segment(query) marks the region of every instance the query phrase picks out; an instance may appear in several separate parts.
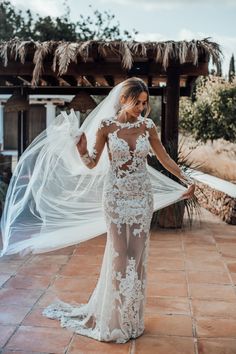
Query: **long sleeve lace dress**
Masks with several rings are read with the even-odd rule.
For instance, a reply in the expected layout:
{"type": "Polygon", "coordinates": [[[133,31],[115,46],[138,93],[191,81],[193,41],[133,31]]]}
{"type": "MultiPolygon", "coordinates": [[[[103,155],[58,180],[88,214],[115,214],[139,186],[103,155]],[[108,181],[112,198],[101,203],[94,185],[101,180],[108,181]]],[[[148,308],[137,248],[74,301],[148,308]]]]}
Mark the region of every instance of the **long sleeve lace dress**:
{"type": "MultiPolygon", "coordinates": [[[[59,300],[50,305],[43,311],[43,315],[53,319],[60,319],[62,327],[69,327],[79,334],[94,338],[100,341],[113,341],[119,343],[123,343],[142,334],[144,330],[144,312],[146,281],[146,267],[149,239],[150,224],[153,211],[153,198],[150,180],[147,170],[147,162],[146,158],[150,150],[149,136],[156,128],[151,119],[140,116],[135,123],[121,123],[117,119],[103,120],[100,125],[97,135],[105,133],[110,163],[110,168],[106,178],[103,196],[103,207],[107,228],[107,240],[100,275],[96,286],[87,304],[72,305],[59,300]]],[[[98,140],[90,153],[91,157],[98,160],[103,148],[98,140]]]]}

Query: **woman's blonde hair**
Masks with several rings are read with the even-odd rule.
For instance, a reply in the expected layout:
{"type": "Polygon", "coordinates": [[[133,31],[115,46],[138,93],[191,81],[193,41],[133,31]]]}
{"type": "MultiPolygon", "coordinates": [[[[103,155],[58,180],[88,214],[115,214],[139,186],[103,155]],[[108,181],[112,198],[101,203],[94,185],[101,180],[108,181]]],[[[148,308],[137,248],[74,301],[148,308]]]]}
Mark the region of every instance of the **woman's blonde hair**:
{"type": "Polygon", "coordinates": [[[123,84],[121,94],[121,96],[123,96],[126,98],[131,97],[133,106],[137,101],[139,96],[142,92],[146,92],[147,94],[147,106],[145,114],[146,118],[149,114],[151,110],[149,98],[149,91],[147,86],[145,82],[141,79],[137,77],[132,77],[127,79],[123,82],[123,84]]]}

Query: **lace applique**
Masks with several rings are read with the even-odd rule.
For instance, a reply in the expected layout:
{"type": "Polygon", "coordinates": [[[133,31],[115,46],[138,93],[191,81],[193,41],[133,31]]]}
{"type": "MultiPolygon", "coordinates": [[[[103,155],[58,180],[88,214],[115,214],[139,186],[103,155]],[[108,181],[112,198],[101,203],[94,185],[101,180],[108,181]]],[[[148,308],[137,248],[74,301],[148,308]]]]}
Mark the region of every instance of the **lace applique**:
{"type": "Polygon", "coordinates": [[[115,123],[118,126],[124,128],[128,128],[140,127],[144,122],[148,129],[155,127],[156,127],[154,121],[153,123],[152,119],[143,117],[144,116],[140,116],[136,119],[138,120],[134,122],[126,121],[128,122],[120,122],[117,118],[116,116],[114,119],[114,117],[103,119],[100,123],[98,129],[100,129],[115,123]]]}
{"type": "Polygon", "coordinates": [[[101,129],[107,126],[109,126],[114,123],[114,118],[110,117],[112,118],[108,118],[101,120],[101,121],[98,127],[98,129],[101,129]]]}
{"type": "Polygon", "coordinates": [[[91,156],[87,153],[83,154],[85,155],[81,155],[81,158],[85,165],[89,165],[92,161],[91,156]]]}
{"type": "Polygon", "coordinates": [[[89,154],[92,159],[95,160],[97,155],[97,151],[95,147],[95,143],[93,147],[92,148],[92,149],[89,154]]]}
{"type": "Polygon", "coordinates": [[[143,318],[140,318],[140,312],[141,304],[144,300],[144,296],[145,280],[139,279],[138,273],[136,270],[136,260],[132,257],[128,262],[126,269],[126,273],[123,278],[121,272],[115,272],[114,270],[113,277],[118,281],[118,285],[115,292],[115,296],[119,303],[119,310],[122,315],[122,328],[128,331],[132,330],[134,338],[137,334],[137,332],[143,331],[144,326],[143,323],[143,318]]]}
{"type": "Polygon", "coordinates": [[[127,129],[133,128],[137,128],[141,126],[141,124],[143,124],[145,118],[141,116],[139,116],[137,120],[138,121],[132,122],[129,121],[125,122],[121,122],[116,119],[113,120],[113,121],[116,125],[121,127],[124,128],[129,128],[127,129]]]}
{"type": "Polygon", "coordinates": [[[154,122],[149,118],[146,118],[145,123],[147,128],[150,129],[155,127],[156,129],[156,126],[154,122]]]}
{"type": "MultiPolygon", "coordinates": [[[[44,315],[50,318],[60,319],[62,326],[73,328],[75,332],[102,341],[113,341],[119,343],[125,343],[131,338],[135,338],[141,335],[144,329],[144,311],[146,280],[146,269],[149,240],[149,232],[153,209],[153,198],[151,182],[148,175],[146,157],[150,150],[149,135],[148,129],[153,127],[154,123],[145,117],[145,128],[140,126],[144,123],[143,117],[140,121],[128,124],[124,123],[114,124],[114,118],[102,120],[99,128],[112,125],[111,129],[108,135],[108,150],[111,160],[110,167],[104,182],[103,206],[107,227],[107,241],[100,275],[96,286],[87,304],[77,304],[71,305],[61,302],[54,303],[44,310],[44,315]],[[132,148],[126,138],[135,137],[132,141],[132,148]],[[127,133],[125,129],[134,128],[127,133]]],[[[97,151],[93,148],[91,156],[96,156],[97,151]]]]}
{"type": "MultiPolygon", "coordinates": [[[[149,133],[147,130],[143,133],[138,135],[135,142],[135,149],[131,151],[129,145],[126,140],[117,135],[123,127],[108,134],[109,150],[111,157],[111,168],[107,177],[104,198],[104,204],[107,222],[109,224],[116,224],[118,233],[122,234],[122,224],[135,225],[133,232],[133,236],[140,236],[149,231],[149,221],[152,215],[153,209],[153,205],[151,185],[148,175],[146,166],[147,164],[146,157],[150,149],[150,144],[148,139],[149,133]]],[[[137,123],[142,124],[143,120],[137,123]]]]}

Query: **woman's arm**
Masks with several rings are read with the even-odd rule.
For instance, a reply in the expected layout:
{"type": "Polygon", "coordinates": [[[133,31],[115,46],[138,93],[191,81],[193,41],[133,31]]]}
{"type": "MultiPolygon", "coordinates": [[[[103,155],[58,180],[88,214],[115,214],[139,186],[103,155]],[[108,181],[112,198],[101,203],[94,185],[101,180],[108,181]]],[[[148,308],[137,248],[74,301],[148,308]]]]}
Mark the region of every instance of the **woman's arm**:
{"type": "Polygon", "coordinates": [[[159,139],[157,129],[154,123],[151,120],[150,128],[148,129],[149,133],[149,140],[153,151],[160,162],[167,170],[177,177],[184,183],[187,185],[190,185],[194,183],[189,177],[185,175],[181,169],[174,160],[170,157],[165,148],[159,139]]]}
{"type": "Polygon", "coordinates": [[[89,153],[87,149],[87,139],[85,133],[82,133],[78,143],[76,145],[79,152],[82,160],[87,167],[91,169],[95,167],[97,164],[99,160],[105,145],[107,136],[106,129],[106,127],[105,127],[101,124],[98,129],[96,133],[96,140],[91,152],[89,153]]]}

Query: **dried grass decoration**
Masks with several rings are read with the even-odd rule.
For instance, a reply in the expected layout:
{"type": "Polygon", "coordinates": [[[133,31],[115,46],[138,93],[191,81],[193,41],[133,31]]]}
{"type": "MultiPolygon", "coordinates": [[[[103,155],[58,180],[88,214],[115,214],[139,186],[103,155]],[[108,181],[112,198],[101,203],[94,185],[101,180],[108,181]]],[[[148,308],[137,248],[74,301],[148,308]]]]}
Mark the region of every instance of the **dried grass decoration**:
{"type": "Polygon", "coordinates": [[[29,110],[30,107],[29,102],[26,97],[26,96],[20,94],[20,92],[14,92],[12,96],[8,99],[5,105],[5,112],[14,112],[25,111],[29,110]]]}
{"type": "Polygon", "coordinates": [[[83,90],[74,96],[74,97],[68,105],[68,108],[72,108],[76,111],[80,111],[81,113],[85,113],[86,111],[90,109],[94,109],[96,107],[96,103],[92,97],[84,90],[83,90]]]}
{"type": "Polygon", "coordinates": [[[68,72],[70,64],[74,63],[78,65],[82,62],[87,62],[87,60],[99,55],[107,61],[117,59],[123,70],[131,70],[133,63],[137,58],[151,59],[160,64],[165,71],[173,61],[179,64],[190,63],[197,66],[199,61],[207,62],[211,59],[213,64],[215,64],[219,73],[221,69],[222,53],[219,45],[208,38],[200,40],[182,41],[146,42],[124,41],[101,41],[91,40],[78,42],[50,41],[41,42],[37,41],[21,41],[18,37],[8,41],[0,41],[0,65],[7,66],[9,61],[13,62],[18,61],[24,65],[26,58],[35,64],[32,74],[32,85],[37,85],[44,70],[44,65],[52,61],[52,69],[55,74],[60,77],[68,72]]]}

